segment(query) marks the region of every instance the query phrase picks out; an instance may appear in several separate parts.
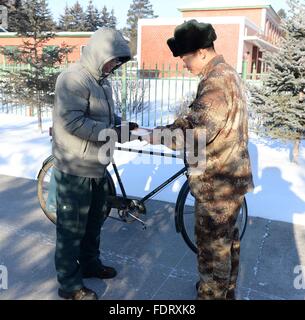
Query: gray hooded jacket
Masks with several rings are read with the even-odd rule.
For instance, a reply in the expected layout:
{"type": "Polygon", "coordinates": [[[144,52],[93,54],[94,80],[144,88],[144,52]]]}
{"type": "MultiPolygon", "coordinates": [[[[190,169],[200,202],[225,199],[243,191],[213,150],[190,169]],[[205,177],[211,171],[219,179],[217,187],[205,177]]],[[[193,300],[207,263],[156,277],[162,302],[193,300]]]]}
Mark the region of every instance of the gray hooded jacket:
{"type": "Polygon", "coordinates": [[[104,177],[106,165],[101,165],[106,161],[99,161],[103,155],[99,151],[104,142],[98,141],[98,137],[102,129],[111,128],[115,125],[120,123],[120,118],[114,114],[114,105],[112,95],[112,91],[109,81],[103,78],[102,70],[104,65],[111,60],[118,57],[123,63],[131,58],[130,50],[126,41],[121,34],[121,33],[113,29],[101,28],[93,34],[84,50],[80,61],[71,66],[60,74],[56,82],[55,95],[55,103],[53,111],[53,143],[52,147],[55,160],[55,165],[58,170],[73,175],[87,177],[104,177]]]}

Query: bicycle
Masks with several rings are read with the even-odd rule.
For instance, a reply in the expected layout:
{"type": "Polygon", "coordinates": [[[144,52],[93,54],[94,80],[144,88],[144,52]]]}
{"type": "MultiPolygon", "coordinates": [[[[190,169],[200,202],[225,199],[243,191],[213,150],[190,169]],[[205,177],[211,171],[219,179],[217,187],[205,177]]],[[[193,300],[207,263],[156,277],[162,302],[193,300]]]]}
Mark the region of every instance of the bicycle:
{"type": "MultiPolygon", "coordinates": [[[[181,176],[187,173],[186,166],[177,172],[141,199],[132,198],[127,196],[125,189],[119,174],[117,167],[113,159],[112,164],[121,192],[121,196],[117,194],[114,182],[110,173],[107,168],[106,174],[109,190],[109,195],[107,199],[108,206],[106,216],[109,217],[111,209],[116,209],[120,220],[127,223],[131,223],[137,221],[141,223],[144,229],[146,228],[145,222],[141,219],[146,213],[145,201],[153,197],[163,189],[181,176]]],[[[185,181],[178,195],[175,207],[175,222],[176,232],[181,234],[184,241],[193,252],[197,254],[197,248],[195,244],[194,233],[194,219],[195,221],[194,206],[195,200],[190,191],[188,181],[185,181]]],[[[52,174],[53,162],[54,156],[49,156],[43,163],[42,167],[38,175],[38,186],[37,191],[40,205],[47,218],[56,224],[56,200],[54,195],[49,195],[50,187],[55,180],[52,174]]],[[[246,229],[248,213],[246,198],[244,198],[244,201],[239,212],[236,224],[239,229],[240,239],[242,239],[246,229]]],[[[170,155],[160,152],[156,152],[141,150],[137,150],[120,147],[116,147],[116,150],[122,151],[135,152],[142,154],[165,156],[169,156],[175,158],[182,158],[178,156],[170,154],[170,155]]]]}

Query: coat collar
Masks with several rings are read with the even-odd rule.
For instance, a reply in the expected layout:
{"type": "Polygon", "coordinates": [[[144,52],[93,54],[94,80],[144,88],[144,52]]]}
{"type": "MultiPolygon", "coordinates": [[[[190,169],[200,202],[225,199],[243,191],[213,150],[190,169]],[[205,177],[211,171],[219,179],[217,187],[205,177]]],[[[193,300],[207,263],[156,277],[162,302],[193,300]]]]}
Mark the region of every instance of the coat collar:
{"type": "Polygon", "coordinates": [[[201,80],[205,80],[210,72],[215,67],[219,64],[221,63],[225,63],[225,61],[223,55],[216,55],[215,57],[211,59],[203,70],[202,73],[201,80]]]}

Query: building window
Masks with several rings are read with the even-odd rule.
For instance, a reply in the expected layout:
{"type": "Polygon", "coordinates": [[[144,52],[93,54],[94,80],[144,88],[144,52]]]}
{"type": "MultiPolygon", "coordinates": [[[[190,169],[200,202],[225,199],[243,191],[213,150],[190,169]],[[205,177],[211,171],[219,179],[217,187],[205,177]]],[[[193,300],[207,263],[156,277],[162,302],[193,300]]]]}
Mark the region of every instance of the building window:
{"type": "Polygon", "coordinates": [[[43,47],[43,54],[48,54],[52,53],[54,49],[59,48],[58,46],[54,45],[51,45],[43,47]]]}
{"type": "Polygon", "coordinates": [[[80,56],[82,56],[84,48],[87,46],[85,45],[81,45],[80,48],[80,56]]]}
{"type": "Polygon", "coordinates": [[[5,49],[11,53],[12,53],[17,50],[17,46],[5,46],[5,49]]]}
{"type": "MultiPolygon", "coordinates": [[[[10,54],[13,54],[16,50],[17,52],[18,47],[16,46],[4,46],[5,50],[10,54]]],[[[14,61],[11,61],[13,60],[8,57],[9,56],[4,55],[3,60],[4,64],[9,63],[14,63],[14,61]]]]}

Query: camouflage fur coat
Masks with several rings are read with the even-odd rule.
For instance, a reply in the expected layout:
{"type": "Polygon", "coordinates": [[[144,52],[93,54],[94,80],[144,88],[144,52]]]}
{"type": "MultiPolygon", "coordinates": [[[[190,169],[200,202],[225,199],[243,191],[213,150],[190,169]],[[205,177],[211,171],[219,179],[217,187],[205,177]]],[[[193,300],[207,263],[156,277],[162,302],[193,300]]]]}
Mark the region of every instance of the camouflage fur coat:
{"type": "Polygon", "coordinates": [[[230,198],[242,195],[253,190],[253,184],[251,168],[248,150],[248,118],[245,93],[243,83],[235,70],[224,61],[223,56],[219,55],[211,60],[205,68],[200,82],[195,100],[190,106],[186,116],[177,119],[173,124],[163,127],[157,127],[163,129],[169,129],[172,133],[176,128],[183,132],[182,138],[178,136],[169,142],[161,138],[161,142],[172,149],[176,150],[187,144],[185,136],[188,129],[192,129],[196,138],[200,129],[205,131],[205,163],[190,164],[186,158],[188,169],[188,179],[191,191],[197,201],[201,202],[210,200],[230,198]],[[196,174],[191,172],[196,166],[196,174]]]}

